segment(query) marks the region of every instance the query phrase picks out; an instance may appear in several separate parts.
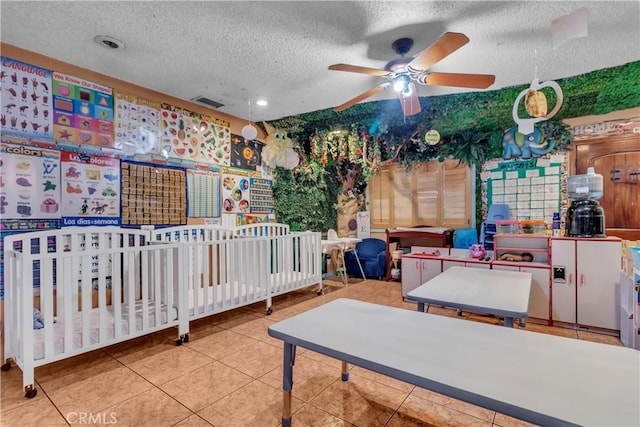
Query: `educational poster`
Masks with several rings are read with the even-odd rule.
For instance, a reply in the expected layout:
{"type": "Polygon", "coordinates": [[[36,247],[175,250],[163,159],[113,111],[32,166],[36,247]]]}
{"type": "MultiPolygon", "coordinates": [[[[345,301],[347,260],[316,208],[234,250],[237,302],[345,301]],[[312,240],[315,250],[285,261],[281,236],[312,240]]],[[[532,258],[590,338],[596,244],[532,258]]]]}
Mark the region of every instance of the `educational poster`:
{"type": "Polygon", "coordinates": [[[162,138],[160,153],[166,157],[175,158],[216,165],[230,165],[230,150],[231,140],[230,123],[198,114],[166,104],[162,104],[161,122],[162,138]]]}
{"type": "Polygon", "coordinates": [[[221,171],[222,186],[221,184],[222,213],[251,213],[251,193],[250,189],[251,179],[259,176],[257,172],[251,172],[238,169],[233,170],[224,168],[221,171]]]}
{"type": "Polygon", "coordinates": [[[272,180],[260,178],[250,178],[249,184],[250,190],[249,204],[250,204],[250,213],[257,213],[268,214],[273,212],[274,208],[274,203],[272,189],[273,184],[272,180]]]}
{"type": "Polygon", "coordinates": [[[244,169],[256,170],[256,167],[261,164],[261,154],[263,145],[262,142],[256,140],[248,141],[239,135],[232,134],[231,137],[231,157],[230,155],[231,166],[244,169]]]}
{"type": "Polygon", "coordinates": [[[120,160],[116,159],[69,152],[61,152],[62,186],[62,226],[87,226],[120,225],[120,160]]]}
{"type": "Polygon", "coordinates": [[[264,214],[237,214],[236,217],[236,222],[235,226],[239,226],[257,223],[268,223],[269,219],[268,215],[264,214]]]}
{"type": "Polygon", "coordinates": [[[2,64],[0,70],[0,84],[1,104],[0,123],[2,132],[18,134],[26,137],[35,138],[40,137],[49,139],[53,137],[53,118],[51,89],[52,85],[51,71],[4,57],[0,57],[2,64]]]}
{"type": "Polygon", "coordinates": [[[490,163],[483,175],[487,180],[487,204],[509,204],[512,218],[517,219],[542,219],[550,222],[554,212],[561,212],[561,205],[562,195],[561,188],[563,159],[537,159],[490,163]]]}
{"type": "Polygon", "coordinates": [[[122,161],[122,225],[186,225],[186,206],[185,173],[184,169],[165,166],[127,162],[122,161]]]}
{"type": "Polygon", "coordinates": [[[3,230],[44,229],[51,228],[44,219],[59,219],[61,215],[60,208],[60,151],[6,144],[0,144],[0,215],[3,225],[3,230]]]}
{"type": "Polygon", "coordinates": [[[64,142],[71,142],[79,144],[110,148],[114,148],[113,125],[113,97],[111,88],[100,84],[56,72],[53,72],[53,88],[54,140],[64,142]]]}
{"type": "Polygon", "coordinates": [[[160,126],[161,104],[159,101],[153,101],[135,95],[124,93],[119,91],[115,91],[115,135],[114,148],[125,151],[130,154],[138,154],[159,153],[161,134],[160,126]]]}
{"type": "Polygon", "coordinates": [[[186,171],[187,193],[187,217],[191,217],[212,218],[220,216],[220,173],[207,170],[190,169],[186,171]]]}

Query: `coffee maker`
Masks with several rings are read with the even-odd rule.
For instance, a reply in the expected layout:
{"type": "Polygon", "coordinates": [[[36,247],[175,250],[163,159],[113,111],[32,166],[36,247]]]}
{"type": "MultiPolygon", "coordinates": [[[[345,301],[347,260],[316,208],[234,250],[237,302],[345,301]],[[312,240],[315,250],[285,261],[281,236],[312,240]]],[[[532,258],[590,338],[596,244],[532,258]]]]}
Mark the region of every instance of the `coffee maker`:
{"type": "Polygon", "coordinates": [[[598,200],[603,196],[603,184],[602,175],[596,174],[593,167],[588,167],[587,174],[571,176],[567,178],[567,198],[572,201],[566,213],[565,230],[565,235],[571,237],[606,237],[605,213],[603,208],[599,205],[598,200]]]}

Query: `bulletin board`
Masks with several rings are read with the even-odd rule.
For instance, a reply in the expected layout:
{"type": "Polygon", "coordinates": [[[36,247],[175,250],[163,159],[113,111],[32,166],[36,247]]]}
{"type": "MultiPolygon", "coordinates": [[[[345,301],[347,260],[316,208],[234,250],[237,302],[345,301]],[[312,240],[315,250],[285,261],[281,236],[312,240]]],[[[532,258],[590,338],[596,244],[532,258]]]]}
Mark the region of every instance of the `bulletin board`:
{"type": "Polygon", "coordinates": [[[122,182],[122,217],[121,221],[122,225],[186,225],[186,207],[185,174],[184,169],[156,165],[127,162],[122,162],[121,178],[122,182]]]}
{"type": "Polygon", "coordinates": [[[509,204],[512,219],[539,219],[550,220],[555,212],[561,212],[562,194],[561,190],[562,174],[562,161],[554,162],[550,159],[532,159],[503,162],[495,162],[487,166],[484,173],[487,178],[487,205],[495,204],[509,204]]]}

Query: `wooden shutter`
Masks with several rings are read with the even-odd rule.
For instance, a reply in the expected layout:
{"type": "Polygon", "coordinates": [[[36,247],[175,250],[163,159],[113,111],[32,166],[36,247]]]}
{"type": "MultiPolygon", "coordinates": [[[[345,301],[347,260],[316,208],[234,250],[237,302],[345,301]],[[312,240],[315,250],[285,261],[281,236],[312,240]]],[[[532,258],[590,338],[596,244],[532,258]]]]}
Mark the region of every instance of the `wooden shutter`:
{"type": "Polygon", "coordinates": [[[439,195],[439,178],[440,166],[438,162],[433,161],[415,165],[413,171],[415,198],[415,210],[414,219],[412,225],[426,225],[435,226],[439,225],[440,221],[439,207],[441,202],[439,195]]]}
{"type": "Polygon", "coordinates": [[[442,218],[441,225],[451,228],[455,228],[468,227],[470,223],[470,214],[471,210],[470,203],[472,190],[470,179],[470,169],[463,165],[458,166],[457,160],[446,160],[442,165],[442,179],[441,186],[443,199],[441,204],[442,208],[442,218]]]}

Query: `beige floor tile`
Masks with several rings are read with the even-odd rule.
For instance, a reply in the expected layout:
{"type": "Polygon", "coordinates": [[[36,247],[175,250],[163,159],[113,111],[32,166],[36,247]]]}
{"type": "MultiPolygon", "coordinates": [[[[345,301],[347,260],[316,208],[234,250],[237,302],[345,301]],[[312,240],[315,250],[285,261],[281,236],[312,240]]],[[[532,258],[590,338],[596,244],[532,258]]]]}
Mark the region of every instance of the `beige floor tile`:
{"type": "Polygon", "coordinates": [[[0,425],[4,427],[39,427],[48,426],[46,427],[68,426],[67,422],[60,414],[52,402],[46,398],[40,398],[28,399],[22,398],[27,402],[23,405],[10,409],[3,407],[0,416],[0,425]]]}
{"type": "Polygon", "coordinates": [[[354,425],[347,422],[324,411],[312,405],[305,405],[293,414],[292,419],[292,425],[299,427],[350,427],[354,425]]]}
{"type": "MultiPolygon", "coordinates": [[[[324,390],[334,382],[340,379],[340,371],[326,364],[307,358],[296,357],[296,361],[293,371],[293,380],[294,384],[292,392],[292,396],[308,402],[324,390]]],[[[277,389],[282,389],[283,377],[282,363],[277,368],[262,376],[260,380],[277,389]]]]}
{"type": "Polygon", "coordinates": [[[573,329],[558,327],[551,327],[543,325],[528,323],[524,328],[529,331],[542,333],[571,338],[577,339],[577,331],[573,329]]]}
{"type": "Polygon", "coordinates": [[[155,385],[159,385],[184,375],[213,361],[213,359],[201,353],[191,349],[184,345],[182,346],[174,346],[169,350],[143,357],[133,361],[129,360],[125,364],[130,368],[155,385]]]}
{"type": "Polygon", "coordinates": [[[311,401],[311,404],[343,420],[359,426],[384,426],[401,404],[408,394],[357,375],[350,375],[349,381],[336,381],[311,401]]]}
{"type": "MultiPolygon", "coordinates": [[[[252,310],[243,306],[242,308],[229,311],[218,314],[211,317],[211,324],[225,329],[229,329],[246,322],[249,320],[257,319],[262,317],[262,315],[257,314],[252,310]]],[[[266,313],[266,305],[263,306],[266,313]]]]}
{"type": "Polygon", "coordinates": [[[257,342],[240,351],[224,357],[220,361],[225,364],[255,378],[259,378],[279,366],[283,364],[283,350],[269,344],[261,342],[257,342]]]}
{"type": "Polygon", "coordinates": [[[173,427],[211,427],[212,425],[196,414],[195,414],[187,418],[174,425],[173,427]]]}
{"type": "Polygon", "coordinates": [[[465,402],[428,390],[416,386],[414,390],[411,394],[416,397],[427,400],[472,416],[481,419],[485,421],[492,422],[495,416],[495,412],[469,403],[465,402]]]}
{"type": "Polygon", "coordinates": [[[308,350],[302,354],[296,349],[297,353],[300,357],[312,359],[319,362],[323,363],[331,367],[336,370],[336,375],[340,375],[342,367],[342,363],[340,360],[330,357],[324,355],[313,351],[312,350],[308,350]]]}
{"type": "Polygon", "coordinates": [[[578,339],[601,343],[614,345],[619,346],[623,345],[621,341],[618,337],[602,334],[591,332],[578,330],[577,333],[578,339]]]}
{"type": "Polygon", "coordinates": [[[208,335],[192,341],[185,345],[189,348],[202,353],[216,360],[219,360],[229,355],[237,352],[258,342],[254,339],[234,332],[229,330],[219,328],[214,332],[212,332],[208,335]]]}
{"type": "Polygon", "coordinates": [[[195,412],[200,410],[223,397],[253,381],[251,377],[241,372],[219,362],[213,362],[179,377],[160,386],[167,394],[195,412]]]}
{"type": "Polygon", "coordinates": [[[193,414],[192,412],[160,390],[155,388],[144,393],[138,395],[126,401],[113,406],[104,411],[113,417],[116,421],[113,425],[127,427],[152,427],[171,426],[193,414]]]}
{"type": "Polygon", "coordinates": [[[96,413],[116,404],[127,400],[152,388],[154,386],[128,368],[124,366],[106,373],[99,373],[94,376],[75,383],[60,387],[46,393],[63,415],[77,412],[96,413]]]}
{"type": "Polygon", "coordinates": [[[176,347],[175,340],[171,340],[162,334],[156,333],[125,341],[105,348],[104,351],[124,364],[146,357],[174,349],[176,347]]]}
{"type": "MultiPolygon", "coordinates": [[[[202,418],[217,427],[233,426],[238,427],[275,427],[281,422],[283,406],[282,397],[282,392],[259,381],[255,381],[197,412],[202,418]]],[[[302,405],[302,401],[292,397],[292,412],[297,411],[302,405]]]]}
{"type": "Polygon", "coordinates": [[[536,425],[506,415],[501,413],[497,412],[494,421],[494,426],[507,427],[532,427],[536,425]]]}
{"type": "Polygon", "coordinates": [[[25,395],[23,385],[23,375],[22,371],[13,362],[9,371],[0,371],[0,409],[2,412],[25,405],[34,401],[44,398],[46,395],[39,390],[41,388],[37,380],[35,385],[38,391],[35,397],[31,399],[26,398],[25,395]]]}
{"type": "Polygon", "coordinates": [[[491,427],[492,423],[487,421],[482,420],[446,407],[433,402],[410,395],[403,403],[399,410],[394,415],[386,426],[389,427],[416,427],[421,426],[456,427],[491,427]]]}
{"type": "Polygon", "coordinates": [[[257,318],[235,326],[229,329],[229,330],[239,334],[244,335],[259,341],[267,342],[272,340],[275,338],[270,337],[267,332],[268,327],[276,323],[269,318],[257,318]]]}
{"type": "Polygon", "coordinates": [[[36,368],[35,373],[35,377],[39,384],[49,391],[93,377],[100,373],[108,374],[110,371],[121,368],[123,365],[102,350],[97,350],[57,362],[52,363],[36,368]]]}
{"type": "Polygon", "coordinates": [[[379,373],[356,366],[352,366],[350,370],[351,373],[380,383],[404,392],[409,393],[413,390],[415,386],[413,385],[379,373]]]}

